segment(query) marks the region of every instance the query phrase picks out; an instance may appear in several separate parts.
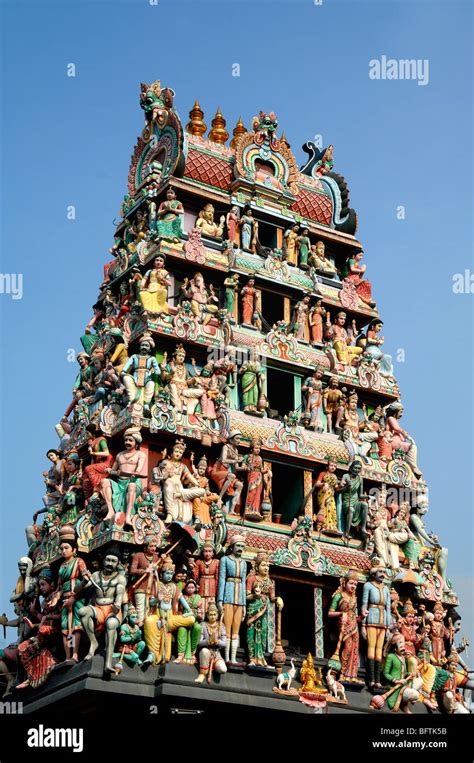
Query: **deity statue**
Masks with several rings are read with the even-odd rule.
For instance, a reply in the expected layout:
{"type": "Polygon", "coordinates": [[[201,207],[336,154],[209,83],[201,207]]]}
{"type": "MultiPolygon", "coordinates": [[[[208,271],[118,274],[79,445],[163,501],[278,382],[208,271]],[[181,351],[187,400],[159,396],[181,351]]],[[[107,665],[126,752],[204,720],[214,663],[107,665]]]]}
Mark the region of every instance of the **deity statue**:
{"type": "Polygon", "coordinates": [[[225,307],[230,317],[230,321],[235,321],[234,314],[234,309],[236,298],[239,288],[239,274],[236,273],[229,276],[224,279],[225,295],[225,307]]]}
{"type": "Polygon", "coordinates": [[[16,686],[16,691],[28,687],[37,688],[44,684],[57,661],[52,652],[60,632],[60,624],[61,616],[59,606],[54,596],[54,576],[50,569],[44,569],[39,572],[37,579],[40,594],[43,598],[40,612],[35,611],[25,620],[30,629],[30,637],[18,645],[18,658],[26,674],[26,679],[16,686]],[[33,615],[37,615],[37,622],[32,623],[33,615]]]}
{"type": "Polygon", "coordinates": [[[328,433],[333,433],[335,428],[339,428],[342,415],[342,410],[341,406],[344,400],[343,392],[339,388],[339,381],[336,375],[330,377],[329,385],[324,391],[322,397],[324,414],[326,414],[326,425],[328,433]]]}
{"type": "Polygon", "coordinates": [[[179,626],[177,634],[177,647],[178,655],[175,663],[197,664],[196,650],[200,641],[202,626],[202,621],[204,617],[203,603],[200,595],[196,589],[196,582],[192,579],[187,580],[183,589],[184,597],[195,619],[191,627],[187,627],[179,626]]]}
{"type": "Polygon", "coordinates": [[[326,533],[332,535],[342,535],[338,527],[335,493],[341,488],[336,473],[337,463],[335,459],[328,457],[327,470],[320,472],[317,478],[314,486],[317,490],[317,501],[318,511],[315,517],[317,531],[321,530],[326,533]]]}
{"type": "Polygon", "coordinates": [[[309,312],[309,308],[311,296],[309,293],[306,293],[301,300],[297,302],[294,308],[293,320],[292,321],[293,331],[297,340],[301,341],[305,341],[305,330],[307,325],[309,312]]]}
{"type": "Polygon", "coordinates": [[[87,504],[92,496],[98,496],[100,492],[100,487],[102,480],[106,478],[108,473],[107,470],[112,465],[113,457],[109,452],[107,440],[103,435],[99,433],[95,424],[89,424],[86,428],[86,435],[88,443],[88,450],[92,460],[92,463],[85,467],[83,477],[83,488],[85,499],[87,504]]]}
{"type": "Polygon", "coordinates": [[[204,454],[199,461],[196,469],[193,458],[192,459],[192,473],[196,480],[199,487],[204,489],[204,495],[193,498],[193,522],[197,529],[203,526],[208,527],[212,527],[212,521],[210,513],[210,507],[214,504],[218,504],[220,501],[219,495],[211,491],[209,485],[209,480],[206,475],[208,464],[206,456],[204,454]]]}
{"type": "Polygon", "coordinates": [[[422,686],[422,679],[420,678],[416,666],[414,669],[416,675],[412,675],[409,663],[407,665],[406,652],[406,646],[405,641],[402,635],[398,634],[393,637],[390,646],[390,650],[388,654],[384,665],[383,676],[387,684],[393,687],[398,686],[401,688],[395,690],[387,698],[387,705],[394,713],[400,709],[406,713],[411,713],[410,705],[420,699],[420,693],[422,686]]]}
{"type": "Polygon", "coordinates": [[[171,394],[171,401],[177,412],[181,413],[184,412],[189,416],[194,416],[199,401],[203,394],[203,389],[199,384],[199,377],[190,374],[185,364],[186,352],[183,346],[178,344],[173,355],[173,359],[168,364],[167,357],[167,352],[164,353],[162,362],[160,365],[160,377],[162,385],[168,384],[171,394]]]}
{"type": "Polygon", "coordinates": [[[400,623],[400,633],[403,637],[404,641],[405,653],[407,660],[408,672],[415,673],[417,669],[417,652],[422,647],[424,639],[423,633],[419,633],[417,629],[418,621],[417,614],[410,599],[407,599],[402,610],[402,617],[400,623]]]}
{"type": "Polygon", "coordinates": [[[429,619],[431,626],[431,638],[433,661],[438,665],[442,666],[446,654],[445,639],[448,639],[450,635],[449,631],[444,622],[446,612],[443,606],[440,602],[436,602],[432,614],[429,619]]]}
{"type": "Polygon", "coordinates": [[[74,524],[83,508],[84,497],[82,479],[82,471],[81,460],[77,452],[71,450],[65,460],[65,475],[61,485],[62,499],[61,505],[52,510],[60,520],[61,524],[74,524]]]}
{"type": "Polygon", "coordinates": [[[311,243],[309,236],[309,230],[306,226],[302,226],[296,241],[296,247],[298,255],[298,265],[302,270],[307,270],[309,266],[308,263],[308,259],[310,251],[311,243]]]}
{"type": "Polygon", "coordinates": [[[216,504],[211,507],[212,529],[212,539],[215,555],[219,558],[225,553],[225,549],[227,538],[227,529],[226,514],[224,510],[216,504]]]}
{"type": "Polygon", "coordinates": [[[182,439],[177,439],[173,447],[171,456],[160,462],[160,470],[162,482],[163,501],[166,513],[165,523],[169,524],[175,520],[185,524],[191,524],[193,519],[193,500],[204,497],[206,492],[204,488],[200,486],[198,481],[182,461],[186,446],[182,439]]]}
{"type": "Polygon", "coordinates": [[[262,366],[254,349],[250,347],[249,354],[249,359],[244,362],[239,370],[239,374],[241,377],[241,388],[243,408],[244,412],[259,416],[263,416],[268,404],[265,394],[265,375],[262,369],[262,366]]]}
{"type": "Polygon", "coordinates": [[[218,608],[214,603],[210,603],[207,611],[206,618],[202,626],[201,638],[199,645],[199,675],[195,682],[199,684],[207,680],[209,684],[212,679],[212,675],[214,671],[219,674],[225,674],[227,671],[227,667],[220,650],[226,647],[226,633],[224,625],[220,622],[219,617],[218,608]]]}
{"type": "Polygon", "coordinates": [[[275,586],[269,575],[270,560],[267,552],[261,551],[257,553],[255,564],[255,571],[250,573],[246,581],[247,603],[247,643],[249,659],[249,665],[258,665],[268,667],[264,655],[270,651],[269,635],[270,605],[274,603],[279,611],[284,607],[283,600],[275,595],[275,586]]]}
{"type": "Polygon", "coordinates": [[[236,233],[240,218],[240,208],[237,206],[233,206],[226,216],[227,237],[230,242],[234,242],[236,237],[236,233]]]}
{"type": "Polygon", "coordinates": [[[241,303],[242,325],[251,326],[261,329],[261,318],[260,314],[261,310],[260,294],[255,287],[255,280],[253,277],[249,277],[246,285],[241,290],[241,303]]]}
{"type": "Polygon", "coordinates": [[[381,375],[387,377],[393,378],[394,373],[392,357],[384,352],[380,349],[384,342],[384,337],[378,335],[384,323],[379,319],[373,319],[369,324],[367,328],[366,333],[362,341],[364,348],[364,353],[363,358],[376,364],[381,375]]]}
{"type": "Polygon", "coordinates": [[[421,494],[417,497],[416,506],[412,507],[409,523],[410,528],[423,549],[430,546],[436,550],[436,560],[437,568],[446,588],[446,573],[448,553],[448,549],[440,546],[439,541],[437,536],[426,531],[423,517],[428,510],[428,501],[425,495],[421,494]]]}
{"type": "Polygon", "coordinates": [[[382,566],[376,565],[370,569],[370,579],[363,585],[362,608],[363,624],[361,634],[363,638],[367,640],[367,674],[369,687],[381,688],[381,666],[386,632],[391,624],[391,607],[390,590],[384,582],[385,570],[382,566]]]}
{"type": "Polygon", "coordinates": [[[49,449],[46,454],[48,459],[52,465],[47,472],[43,472],[44,480],[46,488],[46,492],[42,500],[46,509],[57,504],[61,499],[60,486],[64,478],[64,464],[59,451],[55,449],[49,449]]]}
{"type": "Polygon", "coordinates": [[[322,684],[321,669],[316,670],[314,666],[314,661],[312,656],[309,652],[306,659],[303,662],[300,671],[300,680],[302,685],[299,691],[304,694],[327,693],[327,691],[322,684]]]}
{"type": "Polygon", "coordinates": [[[209,202],[199,213],[195,226],[197,228],[201,231],[202,235],[213,238],[221,238],[223,233],[225,220],[225,216],[223,214],[220,218],[219,225],[214,220],[214,206],[209,202]]]}
{"type": "Polygon", "coordinates": [[[238,223],[241,234],[241,247],[243,251],[255,252],[255,246],[258,236],[258,222],[254,219],[252,209],[246,208],[238,223]]]}
{"type": "Polygon", "coordinates": [[[247,485],[247,492],[244,509],[244,518],[250,520],[259,521],[263,520],[262,509],[263,496],[265,486],[269,479],[271,480],[271,472],[265,464],[260,454],[262,445],[262,440],[258,437],[254,437],[250,444],[250,453],[243,458],[242,465],[246,471],[247,485]]]}
{"type": "Polygon", "coordinates": [[[168,295],[168,290],[171,285],[171,280],[168,272],[165,268],[166,261],[164,255],[160,254],[154,258],[154,267],[146,272],[140,283],[139,298],[145,312],[156,315],[169,314],[168,295]]]}
{"type": "Polygon", "coordinates": [[[131,356],[123,368],[122,373],[123,383],[127,392],[128,402],[130,406],[136,403],[143,405],[144,412],[149,412],[150,408],[150,404],[154,394],[155,388],[155,381],[154,376],[158,377],[160,370],[157,361],[151,354],[155,346],[154,342],[150,334],[146,331],[141,338],[139,348],[139,353],[131,356]]]}
{"type": "Polygon", "coordinates": [[[116,673],[112,662],[117,633],[122,617],[122,606],[125,602],[127,579],[119,567],[121,559],[121,553],[119,547],[109,547],[102,563],[102,569],[93,573],[84,585],[85,589],[93,587],[89,604],[81,607],[77,612],[90,643],[89,651],[84,660],[90,660],[96,653],[98,646],[96,634],[105,630],[105,640],[106,646],[105,673],[116,673]]]}
{"type": "Polygon", "coordinates": [[[138,622],[138,615],[137,611],[133,605],[128,605],[126,620],[121,624],[119,632],[119,647],[120,651],[113,654],[114,659],[119,658],[119,663],[115,665],[114,671],[118,673],[118,665],[124,661],[131,666],[141,666],[143,663],[141,656],[146,647],[146,644],[142,637],[142,633],[141,628],[138,622]]]}
{"type": "Polygon", "coordinates": [[[304,409],[302,419],[305,427],[321,433],[324,429],[322,418],[323,406],[323,386],[322,379],[324,371],[321,367],[316,366],[313,372],[312,376],[308,376],[304,381],[301,389],[303,398],[304,409]]]}
{"type": "Polygon", "coordinates": [[[345,528],[344,535],[346,539],[350,539],[351,528],[357,528],[365,540],[368,535],[366,528],[368,515],[368,504],[363,496],[363,480],[360,474],[362,467],[362,463],[358,460],[354,460],[347,473],[343,475],[340,484],[340,489],[342,496],[342,509],[345,521],[345,528]]]}
{"type": "Polygon", "coordinates": [[[142,626],[146,617],[149,613],[149,604],[150,598],[155,598],[157,593],[158,574],[160,558],[160,554],[157,552],[158,544],[156,536],[149,534],[144,537],[144,549],[134,554],[130,569],[130,575],[134,580],[132,587],[136,611],[138,626],[142,626]]]}
{"type": "Polygon", "coordinates": [[[342,311],[336,314],[335,323],[331,325],[329,310],[326,314],[326,334],[327,338],[332,340],[334,349],[336,354],[337,360],[345,365],[352,365],[355,360],[360,361],[359,355],[363,353],[363,348],[353,345],[353,341],[345,327],[346,323],[346,313],[342,311]]]}
{"type": "Polygon", "coordinates": [[[199,558],[195,563],[192,574],[193,578],[198,583],[198,591],[202,599],[204,613],[207,613],[211,602],[215,603],[217,592],[219,561],[214,556],[214,547],[212,541],[206,541],[202,549],[202,558],[199,558]]]}
{"type": "Polygon", "coordinates": [[[226,634],[225,656],[226,662],[236,663],[236,658],[239,641],[239,632],[241,623],[246,614],[245,584],[247,573],[247,563],[242,558],[245,548],[245,536],[234,534],[228,549],[228,555],[221,557],[219,564],[219,571],[217,601],[219,612],[223,618],[226,634]]]}
{"type": "Polygon", "coordinates": [[[300,224],[296,223],[286,230],[284,234],[283,245],[283,259],[288,261],[292,264],[297,264],[296,248],[296,244],[298,236],[299,226],[300,224]]]}
{"type": "Polygon", "coordinates": [[[399,450],[403,452],[407,461],[416,477],[421,477],[421,472],[417,464],[417,447],[415,442],[411,436],[400,426],[399,421],[403,414],[404,409],[401,402],[397,401],[388,405],[385,412],[387,426],[392,436],[392,446],[393,450],[399,450]]]}
{"type": "Polygon", "coordinates": [[[236,513],[236,508],[239,501],[243,486],[243,482],[238,479],[237,473],[245,470],[242,466],[243,457],[239,452],[238,448],[241,438],[241,433],[237,430],[232,430],[229,435],[229,441],[223,446],[220,457],[216,461],[208,470],[209,476],[217,486],[220,492],[218,497],[222,499],[225,496],[232,496],[231,504],[229,509],[229,513],[236,513]]]}
{"type": "Polygon", "coordinates": [[[153,235],[160,239],[168,240],[177,243],[179,242],[183,234],[182,223],[184,212],[183,205],[177,200],[175,190],[171,186],[167,189],[166,196],[166,201],[161,202],[156,212],[156,202],[150,202],[150,229],[153,235]]]}
{"type": "Polygon", "coordinates": [[[125,521],[124,526],[131,526],[131,522],[135,501],[142,494],[142,478],[147,476],[145,471],[146,461],[145,455],[140,449],[142,438],[139,428],[130,427],[124,431],[124,442],[125,450],[118,453],[112,467],[107,469],[109,477],[103,479],[100,486],[107,508],[107,514],[104,521],[110,523],[121,513],[125,513],[125,521]]]}
{"type": "Polygon", "coordinates": [[[311,246],[308,261],[310,266],[314,268],[320,274],[330,278],[337,276],[337,268],[326,255],[325,250],[325,245],[323,241],[318,241],[316,244],[311,246]]]}
{"type": "Polygon", "coordinates": [[[322,305],[322,300],[318,299],[312,308],[310,309],[308,319],[310,334],[310,340],[312,345],[321,344],[323,343],[323,318],[325,318],[326,312],[325,308],[322,305]]]}
{"type": "Polygon", "coordinates": [[[390,550],[390,565],[393,570],[398,570],[400,566],[399,555],[399,548],[402,547],[403,552],[408,561],[410,569],[416,569],[418,565],[418,559],[420,551],[420,545],[409,526],[410,514],[410,506],[408,502],[401,503],[399,510],[394,514],[388,526],[389,528],[388,539],[390,550]]]}
{"type": "Polygon", "coordinates": [[[79,613],[85,602],[82,592],[85,584],[90,580],[91,574],[87,569],[84,560],[77,556],[77,543],[74,528],[65,524],[59,531],[59,551],[64,560],[60,566],[58,574],[58,587],[51,600],[51,606],[56,606],[61,600],[61,627],[66,661],[78,662],[78,656],[82,629],[82,625],[79,613]]]}
{"type": "Polygon", "coordinates": [[[175,567],[170,558],[166,558],[161,568],[156,600],[151,600],[150,604],[156,611],[145,619],[144,626],[144,637],[150,654],[146,661],[156,664],[169,662],[171,658],[171,635],[181,627],[191,628],[195,622],[195,618],[188,603],[180,590],[173,581],[175,567]],[[180,605],[182,609],[182,614],[177,613],[180,605]]]}
{"type": "Polygon", "coordinates": [[[359,666],[359,637],[357,599],[356,593],[358,577],[356,571],[350,571],[340,581],[340,585],[333,596],[328,614],[330,618],[337,619],[339,636],[335,652],[327,665],[340,671],[339,680],[354,683],[362,683],[357,677],[359,666]]]}
{"type": "Polygon", "coordinates": [[[185,278],[182,288],[182,294],[185,299],[189,299],[191,303],[191,308],[193,313],[203,325],[207,325],[211,319],[219,311],[218,302],[218,298],[214,292],[214,288],[211,283],[209,290],[206,286],[202,273],[197,272],[191,280],[185,278]]]}
{"type": "Polygon", "coordinates": [[[345,266],[340,274],[342,278],[354,284],[357,293],[361,300],[371,307],[375,307],[375,303],[372,299],[372,287],[370,281],[363,278],[367,266],[359,264],[363,257],[363,251],[360,250],[346,260],[345,266]]]}

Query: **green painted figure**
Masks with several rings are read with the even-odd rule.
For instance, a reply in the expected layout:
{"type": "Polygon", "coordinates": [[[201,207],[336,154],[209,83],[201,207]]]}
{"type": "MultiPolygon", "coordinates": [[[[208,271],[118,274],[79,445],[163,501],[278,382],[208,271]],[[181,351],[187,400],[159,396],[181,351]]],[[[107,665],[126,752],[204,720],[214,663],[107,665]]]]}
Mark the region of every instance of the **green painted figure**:
{"type": "Polygon", "coordinates": [[[136,665],[140,666],[144,663],[141,659],[141,655],[146,646],[145,642],[142,638],[142,633],[141,629],[137,623],[138,619],[138,613],[134,606],[129,606],[126,622],[121,625],[119,633],[120,639],[120,652],[113,654],[114,658],[119,658],[119,662],[115,667],[116,673],[120,670],[119,665],[124,662],[132,666],[136,665]]]}
{"type": "Polygon", "coordinates": [[[178,627],[177,642],[178,656],[175,662],[178,663],[195,664],[197,662],[196,657],[196,650],[200,640],[202,628],[202,622],[204,617],[203,600],[201,596],[197,593],[197,588],[195,580],[188,580],[185,585],[184,590],[184,597],[191,611],[195,618],[195,621],[191,627],[178,627]]]}
{"type": "Polygon", "coordinates": [[[342,478],[340,485],[340,489],[342,496],[342,508],[345,520],[345,528],[344,535],[348,540],[352,528],[358,528],[365,539],[368,534],[366,529],[368,510],[368,503],[363,500],[363,480],[360,474],[362,466],[361,461],[355,460],[350,467],[348,472],[342,478]]]}

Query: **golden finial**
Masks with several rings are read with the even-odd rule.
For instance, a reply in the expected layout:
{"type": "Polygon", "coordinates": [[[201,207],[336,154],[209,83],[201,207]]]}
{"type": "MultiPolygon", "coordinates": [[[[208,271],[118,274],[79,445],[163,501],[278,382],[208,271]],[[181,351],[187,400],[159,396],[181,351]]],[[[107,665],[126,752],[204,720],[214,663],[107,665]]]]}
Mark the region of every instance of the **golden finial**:
{"type": "Polygon", "coordinates": [[[240,117],[233,131],[233,137],[229,147],[234,148],[240,136],[246,133],[247,131],[242,121],[242,117],[240,117]]]}
{"type": "Polygon", "coordinates": [[[283,132],[280,139],[280,143],[288,148],[290,148],[290,144],[288,142],[286,138],[285,132],[283,130],[283,132]]]}
{"type": "Polygon", "coordinates": [[[197,99],[193,107],[189,113],[190,120],[186,127],[187,132],[193,135],[201,136],[206,132],[207,126],[203,120],[204,114],[197,99]]]}
{"type": "Polygon", "coordinates": [[[227,140],[229,138],[229,134],[226,129],[226,122],[218,106],[214,119],[212,121],[212,128],[209,132],[208,136],[209,140],[219,144],[224,144],[227,140]]]}

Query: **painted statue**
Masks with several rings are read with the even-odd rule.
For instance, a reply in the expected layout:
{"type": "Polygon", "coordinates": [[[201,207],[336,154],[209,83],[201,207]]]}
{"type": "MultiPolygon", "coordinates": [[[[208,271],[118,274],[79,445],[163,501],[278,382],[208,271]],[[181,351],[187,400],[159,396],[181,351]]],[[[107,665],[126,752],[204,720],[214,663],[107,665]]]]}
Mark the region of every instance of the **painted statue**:
{"type": "Polygon", "coordinates": [[[186,524],[191,524],[193,520],[193,501],[198,498],[203,498],[206,492],[204,488],[200,486],[198,481],[188,468],[182,461],[186,448],[185,442],[181,439],[177,439],[173,447],[171,456],[160,462],[160,470],[162,482],[162,490],[164,506],[166,514],[165,521],[166,525],[176,520],[186,524]]]}
{"type": "Polygon", "coordinates": [[[160,555],[157,551],[158,543],[156,536],[150,534],[145,536],[143,550],[135,553],[133,557],[130,569],[130,575],[133,580],[132,588],[133,592],[137,618],[137,624],[141,627],[146,617],[149,613],[149,602],[151,598],[155,598],[157,593],[158,575],[160,555]]]}
{"type": "Polygon", "coordinates": [[[258,229],[257,221],[254,219],[252,209],[246,208],[238,223],[240,228],[241,242],[241,247],[244,251],[255,252],[255,243],[257,239],[258,229]]]}
{"type": "Polygon", "coordinates": [[[312,345],[323,344],[323,320],[326,314],[326,311],[322,304],[322,300],[317,300],[314,306],[309,310],[308,320],[310,335],[310,340],[312,345]]]}
{"type": "Polygon", "coordinates": [[[84,660],[90,660],[96,653],[98,646],[96,634],[105,631],[106,654],[105,659],[105,673],[115,673],[115,668],[112,663],[114,650],[119,626],[122,618],[122,606],[125,602],[127,579],[120,567],[121,553],[119,547],[109,547],[102,563],[102,569],[92,573],[84,588],[91,588],[91,597],[88,604],[80,608],[78,612],[82,625],[90,643],[89,651],[84,660]]]}
{"type": "Polygon", "coordinates": [[[297,264],[296,248],[296,244],[298,236],[299,226],[300,224],[296,223],[286,230],[284,234],[283,245],[283,258],[293,264],[297,264]]]}
{"type": "Polygon", "coordinates": [[[403,452],[407,461],[416,477],[421,477],[421,472],[417,464],[417,447],[415,442],[411,436],[402,428],[399,422],[403,414],[404,410],[402,403],[397,401],[388,405],[385,411],[387,427],[392,435],[392,439],[391,444],[394,451],[399,450],[403,452]]]}
{"type": "Polygon", "coordinates": [[[340,488],[340,484],[336,474],[337,462],[329,456],[328,460],[327,469],[319,473],[314,486],[317,490],[317,512],[315,518],[317,531],[321,530],[326,533],[332,535],[342,535],[338,527],[336,503],[336,493],[340,488]]]}
{"type": "Polygon", "coordinates": [[[337,360],[345,365],[352,365],[356,360],[360,361],[359,357],[363,351],[362,347],[354,346],[353,341],[345,327],[347,316],[345,312],[341,311],[335,315],[335,323],[331,325],[329,312],[326,313],[326,337],[332,340],[334,350],[336,354],[337,360]]]}
{"type": "Polygon", "coordinates": [[[275,586],[269,575],[270,560],[267,552],[259,551],[256,557],[255,564],[255,571],[250,573],[246,581],[247,603],[247,617],[246,621],[247,631],[247,646],[250,665],[268,666],[264,655],[270,651],[270,629],[271,605],[275,605],[279,611],[283,608],[283,600],[275,595],[275,586]]]}
{"type": "Polygon", "coordinates": [[[393,378],[394,372],[392,357],[382,351],[381,347],[384,343],[384,336],[378,336],[384,322],[379,319],[373,319],[368,325],[363,343],[364,345],[364,358],[376,364],[381,375],[387,377],[393,378]]]}
{"type": "Polygon", "coordinates": [[[240,210],[238,206],[233,206],[226,216],[227,237],[230,242],[234,242],[236,238],[236,233],[240,218],[240,210]]]}
{"type": "Polygon", "coordinates": [[[261,364],[253,348],[249,349],[249,359],[244,362],[239,370],[239,375],[241,378],[241,391],[243,408],[244,412],[254,415],[263,416],[268,404],[265,393],[265,375],[261,364]]]}
{"type": "Polygon", "coordinates": [[[191,627],[187,627],[179,626],[177,633],[177,649],[178,655],[175,661],[177,663],[196,664],[196,650],[200,641],[202,626],[202,621],[204,617],[203,603],[200,595],[197,591],[196,583],[194,579],[187,580],[183,589],[183,595],[195,619],[191,627]]]}
{"type": "MultiPolygon", "coordinates": [[[[184,212],[183,205],[177,200],[175,190],[170,186],[166,193],[166,201],[161,202],[157,211],[149,209],[153,219],[153,226],[150,227],[152,231],[158,238],[172,241],[176,243],[180,241],[183,233],[182,223],[184,212]]],[[[155,203],[151,202],[150,208],[155,203]]]]}
{"type": "Polygon", "coordinates": [[[229,545],[228,555],[221,557],[219,564],[219,574],[217,600],[218,609],[223,618],[226,634],[225,656],[226,662],[236,663],[240,626],[246,615],[246,591],[245,586],[247,574],[247,563],[242,558],[245,548],[245,539],[242,535],[234,534],[229,545]]]}
{"type": "Polygon", "coordinates": [[[220,621],[218,609],[216,604],[210,603],[207,610],[206,617],[202,627],[201,636],[199,644],[199,675],[195,682],[202,683],[206,680],[209,684],[212,679],[212,675],[214,671],[218,674],[224,674],[228,671],[225,661],[222,656],[221,650],[226,648],[227,640],[225,625],[220,621]]]}
{"type": "Polygon", "coordinates": [[[310,265],[320,274],[330,278],[337,276],[337,268],[327,256],[325,250],[325,245],[323,241],[318,241],[314,246],[312,244],[308,260],[310,265]]]}
{"type": "Polygon", "coordinates": [[[371,568],[370,573],[370,579],[363,585],[362,604],[362,635],[367,641],[367,682],[369,687],[381,688],[381,669],[384,643],[387,630],[391,624],[391,607],[390,590],[384,581],[386,569],[378,565],[371,568]]]}
{"type": "Polygon", "coordinates": [[[353,528],[357,528],[365,540],[368,534],[366,529],[368,514],[368,505],[367,501],[363,499],[363,480],[361,474],[362,464],[359,460],[354,460],[347,473],[343,475],[340,484],[340,489],[342,496],[342,508],[345,524],[344,536],[348,539],[353,528]]]}
{"type": "Polygon", "coordinates": [[[261,328],[260,312],[261,308],[260,301],[260,295],[255,286],[255,280],[253,277],[249,277],[246,285],[241,290],[241,308],[242,324],[248,326],[253,326],[259,329],[261,328]]]}
{"type": "Polygon", "coordinates": [[[142,636],[142,632],[138,620],[138,615],[137,611],[133,605],[129,605],[126,619],[121,625],[119,631],[119,651],[113,654],[114,659],[119,658],[119,663],[116,664],[114,669],[116,673],[119,672],[118,667],[120,663],[125,662],[131,666],[139,666],[143,665],[143,661],[141,657],[146,648],[146,644],[142,636]]]}
{"type": "Polygon", "coordinates": [[[310,253],[311,242],[309,236],[309,230],[306,226],[302,226],[296,241],[296,245],[298,256],[298,265],[302,270],[307,270],[309,266],[308,262],[308,258],[310,253]]]}
{"type": "Polygon", "coordinates": [[[237,430],[232,430],[229,434],[229,441],[224,444],[220,456],[208,470],[209,476],[217,486],[220,492],[218,497],[222,499],[225,496],[232,496],[229,512],[235,514],[238,505],[243,487],[243,483],[238,477],[238,473],[246,470],[242,466],[243,457],[239,452],[238,448],[241,440],[241,433],[237,430]]]}
{"type": "Polygon", "coordinates": [[[124,526],[130,526],[136,500],[142,493],[142,479],[147,476],[145,469],[146,465],[146,456],[140,449],[142,438],[138,427],[130,427],[124,431],[124,440],[125,450],[118,453],[112,466],[108,471],[109,477],[102,480],[101,485],[101,491],[105,501],[107,509],[105,521],[111,523],[117,520],[117,514],[125,513],[125,519],[124,526]]]}
{"type": "Polygon", "coordinates": [[[375,307],[372,297],[372,287],[370,281],[363,278],[366,268],[366,264],[360,264],[363,257],[363,251],[360,250],[347,259],[344,267],[341,273],[341,277],[354,285],[356,292],[362,301],[371,307],[375,307]]]}
{"type": "Polygon", "coordinates": [[[265,489],[267,486],[267,491],[272,489],[268,485],[268,481],[271,480],[271,472],[265,464],[261,455],[262,440],[258,437],[251,439],[250,448],[250,453],[243,458],[242,465],[246,471],[247,491],[244,509],[244,518],[253,521],[259,521],[263,518],[262,509],[262,505],[265,489]]]}
{"type": "Polygon", "coordinates": [[[323,368],[316,366],[313,372],[312,376],[308,376],[304,381],[301,389],[303,398],[304,409],[302,419],[306,428],[311,429],[315,431],[322,432],[324,428],[322,413],[323,413],[323,368]]]}
{"type": "Polygon", "coordinates": [[[142,405],[145,412],[149,412],[150,408],[150,404],[154,394],[155,388],[155,377],[158,378],[160,371],[157,361],[151,354],[155,346],[154,341],[148,332],[141,337],[139,348],[139,353],[132,355],[123,368],[122,375],[123,383],[126,389],[129,406],[138,403],[142,405]]]}
{"type": "Polygon", "coordinates": [[[160,254],[154,258],[154,267],[146,272],[140,283],[139,298],[145,312],[155,315],[169,314],[168,295],[168,290],[171,285],[171,280],[168,272],[165,268],[166,261],[164,255],[160,254]]]}
{"type": "Polygon", "coordinates": [[[297,340],[301,341],[305,341],[305,331],[307,327],[311,295],[307,292],[300,301],[297,302],[294,308],[293,321],[293,331],[297,340]]]}
{"type": "Polygon", "coordinates": [[[328,433],[333,433],[340,425],[340,420],[342,416],[342,408],[344,400],[343,392],[339,388],[339,381],[337,376],[333,375],[330,380],[329,385],[324,391],[322,396],[323,402],[323,409],[326,416],[326,427],[328,433]]]}
{"type": "Polygon", "coordinates": [[[194,415],[200,399],[203,394],[203,389],[199,383],[199,378],[196,374],[192,375],[189,371],[185,364],[186,352],[182,344],[178,344],[174,352],[172,360],[168,364],[167,357],[167,352],[164,353],[162,362],[160,365],[160,377],[162,385],[168,385],[171,393],[171,401],[177,412],[181,413],[185,412],[189,417],[194,415]]]}
{"type": "Polygon", "coordinates": [[[196,220],[195,227],[201,231],[202,235],[213,238],[221,238],[223,233],[225,220],[225,216],[223,214],[220,218],[219,225],[214,220],[214,206],[209,202],[199,213],[198,217],[196,220]]]}
{"type": "Polygon", "coordinates": [[[169,662],[171,658],[172,643],[171,635],[181,627],[190,629],[195,621],[193,613],[181,591],[173,580],[175,566],[169,557],[163,561],[161,569],[156,600],[151,600],[150,605],[155,611],[146,618],[144,624],[144,636],[150,655],[148,660],[154,664],[169,662]],[[177,610],[181,607],[182,613],[177,610]]]}
{"type": "Polygon", "coordinates": [[[96,426],[90,423],[86,428],[86,434],[88,442],[88,451],[93,462],[83,469],[83,489],[85,498],[87,503],[93,495],[97,497],[100,493],[100,487],[102,480],[106,478],[108,474],[107,469],[113,464],[113,457],[109,452],[107,440],[102,434],[98,433],[96,426]]]}
{"type": "Polygon", "coordinates": [[[192,573],[193,579],[198,583],[198,591],[203,603],[203,610],[206,615],[211,603],[215,603],[217,594],[219,564],[219,560],[214,557],[214,544],[210,541],[206,541],[202,549],[201,557],[195,563],[192,573]]]}
{"type": "Polygon", "coordinates": [[[236,302],[236,298],[239,288],[239,274],[236,273],[225,278],[223,283],[225,288],[224,297],[224,304],[231,321],[235,321],[234,312],[236,302]]]}
{"type": "Polygon", "coordinates": [[[214,292],[212,284],[207,289],[202,273],[198,272],[190,280],[186,278],[183,284],[182,291],[182,295],[185,299],[189,299],[191,303],[191,308],[193,313],[205,326],[219,310],[218,303],[218,298],[214,292]]]}
{"type": "Polygon", "coordinates": [[[403,635],[399,634],[393,637],[390,645],[390,649],[384,664],[383,675],[386,683],[391,687],[399,686],[400,688],[393,691],[387,698],[387,705],[394,712],[400,711],[411,714],[410,705],[420,699],[420,691],[422,687],[422,680],[417,674],[413,676],[410,670],[406,657],[406,647],[403,635]]]}
{"type": "Polygon", "coordinates": [[[355,683],[362,683],[358,678],[359,660],[359,634],[357,600],[356,592],[358,579],[356,572],[350,571],[345,577],[341,578],[339,587],[333,596],[328,614],[331,619],[337,620],[339,635],[335,652],[329,661],[329,665],[340,670],[339,680],[355,683]]]}

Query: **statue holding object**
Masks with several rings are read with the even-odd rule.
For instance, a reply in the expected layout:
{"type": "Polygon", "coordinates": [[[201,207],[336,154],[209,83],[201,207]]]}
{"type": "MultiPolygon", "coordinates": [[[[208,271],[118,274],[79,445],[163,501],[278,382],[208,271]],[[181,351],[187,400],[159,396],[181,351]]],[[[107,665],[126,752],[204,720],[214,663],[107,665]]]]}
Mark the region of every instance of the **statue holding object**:
{"type": "Polygon", "coordinates": [[[131,526],[132,515],[136,499],[142,494],[142,479],[147,476],[145,471],[146,459],[145,455],[140,449],[142,438],[139,427],[130,427],[124,431],[124,440],[125,450],[118,453],[111,468],[107,469],[109,476],[101,481],[101,491],[107,507],[107,514],[104,522],[112,523],[118,514],[125,513],[125,519],[124,526],[131,526]]]}

